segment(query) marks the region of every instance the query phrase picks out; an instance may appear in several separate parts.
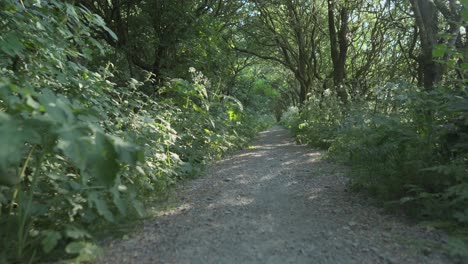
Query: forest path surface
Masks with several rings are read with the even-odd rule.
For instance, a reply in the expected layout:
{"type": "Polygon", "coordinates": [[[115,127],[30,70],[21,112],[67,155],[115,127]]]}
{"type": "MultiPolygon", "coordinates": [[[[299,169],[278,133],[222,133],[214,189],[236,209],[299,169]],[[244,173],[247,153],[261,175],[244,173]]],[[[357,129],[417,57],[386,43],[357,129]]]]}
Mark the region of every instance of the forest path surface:
{"type": "Polygon", "coordinates": [[[374,207],[363,197],[346,191],[345,170],[324,160],[322,152],[314,150],[306,146],[296,145],[288,131],[277,126],[259,134],[250,149],[241,151],[213,165],[204,177],[183,184],[176,190],[180,202],[177,207],[167,211],[160,216],[146,221],[141,229],[123,240],[113,241],[105,247],[105,253],[96,263],[290,263],[450,263],[445,257],[432,251],[432,247],[445,239],[442,235],[426,231],[420,227],[411,225],[400,218],[383,213],[381,209],[374,207]]]}

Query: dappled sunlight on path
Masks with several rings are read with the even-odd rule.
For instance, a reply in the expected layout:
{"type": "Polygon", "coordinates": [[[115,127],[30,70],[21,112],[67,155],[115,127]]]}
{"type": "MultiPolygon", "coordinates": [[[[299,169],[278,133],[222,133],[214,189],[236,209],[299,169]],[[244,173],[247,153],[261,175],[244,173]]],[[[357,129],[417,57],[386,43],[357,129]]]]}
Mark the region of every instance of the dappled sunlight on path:
{"type": "Polygon", "coordinates": [[[279,126],[259,134],[256,141],[249,148],[216,163],[209,170],[207,176],[186,183],[178,189],[179,204],[172,209],[160,213],[158,217],[147,221],[142,230],[124,241],[116,241],[108,245],[105,256],[98,263],[382,263],[445,263],[444,259],[436,254],[425,256],[413,250],[401,241],[429,239],[416,228],[411,227],[394,217],[383,214],[360,197],[346,191],[345,168],[331,164],[322,158],[323,153],[303,145],[296,145],[289,132],[279,126]]]}

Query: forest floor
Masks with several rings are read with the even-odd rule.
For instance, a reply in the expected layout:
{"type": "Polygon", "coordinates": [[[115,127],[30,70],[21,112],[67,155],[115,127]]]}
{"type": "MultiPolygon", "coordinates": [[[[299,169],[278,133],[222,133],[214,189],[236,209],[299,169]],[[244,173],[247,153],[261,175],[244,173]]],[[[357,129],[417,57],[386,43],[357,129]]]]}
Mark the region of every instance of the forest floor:
{"type": "Polygon", "coordinates": [[[120,240],[113,240],[106,243],[104,254],[96,263],[291,263],[451,263],[438,249],[447,238],[442,234],[411,223],[402,216],[392,215],[372,205],[372,201],[359,194],[347,191],[345,168],[330,163],[323,158],[324,153],[303,145],[296,145],[288,131],[277,126],[259,134],[249,149],[241,151],[211,166],[204,177],[181,184],[175,192],[178,203],[171,209],[161,212],[159,216],[145,220],[140,229],[120,240]]]}

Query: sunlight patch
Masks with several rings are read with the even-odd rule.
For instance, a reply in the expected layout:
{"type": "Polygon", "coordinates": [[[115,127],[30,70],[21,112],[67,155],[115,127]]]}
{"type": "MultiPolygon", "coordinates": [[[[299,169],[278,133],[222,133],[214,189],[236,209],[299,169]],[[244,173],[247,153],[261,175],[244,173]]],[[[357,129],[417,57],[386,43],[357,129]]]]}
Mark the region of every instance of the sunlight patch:
{"type": "Polygon", "coordinates": [[[259,182],[261,182],[271,180],[277,176],[277,174],[275,174],[269,173],[269,174],[264,176],[260,178],[259,182]]]}
{"type": "Polygon", "coordinates": [[[254,200],[253,198],[245,197],[239,195],[236,197],[228,197],[223,199],[219,202],[217,203],[213,203],[208,206],[209,209],[214,209],[227,206],[245,206],[251,204],[254,200]]]}
{"type": "Polygon", "coordinates": [[[193,208],[194,207],[190,204],[186,203],[174,208],[158,212],[157,216],[169,216],[178,215],[193,208]]]}
{"type": "Polygon", "coordinates": [[[324,189],[320,188],[313,188],[307,195],[307,199],[309,200],[313,200],[319,197],[320,193],[324,189]]]}
{"type": "Polygon", "coordinates": [[[286,186],[289,186],[287,187],[298,184],[298,182],[296,181],[291,181],[286,184],[286,186]]]}
{"type": "Polygon", "coordinates": [[[255,152],[249,152],[241,154],[240,153],[237,157],[239,158],[248,157],[261,157],[265,156],[265,151],[259,151],[255,152]]]}

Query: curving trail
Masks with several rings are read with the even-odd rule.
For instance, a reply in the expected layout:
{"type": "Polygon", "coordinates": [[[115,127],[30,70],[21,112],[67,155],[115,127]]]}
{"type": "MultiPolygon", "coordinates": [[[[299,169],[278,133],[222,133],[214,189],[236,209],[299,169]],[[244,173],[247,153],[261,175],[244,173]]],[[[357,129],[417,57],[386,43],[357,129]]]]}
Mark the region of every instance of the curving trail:
{"type": "Polygon", "coordinates": [[[96,263],[279,263],[451,263],[443,256],[431,250],[445,239],[443,235],[426,231],[419,227],[411,225],[400,218],[386,214],[372,205],[363,197],[346,191],[346,179],[343,175],[345,170],[322,159],[323,153],[295,143],[288,131],[280,127],[275,127],[261,133],[251,149],[242,151],[213,165],[206,177],[184,183],[177,191],[180,202],[178,207],[144,223],[143,228],[126,239],[109,243],[105,248],[105,253],[96,263]]]}

